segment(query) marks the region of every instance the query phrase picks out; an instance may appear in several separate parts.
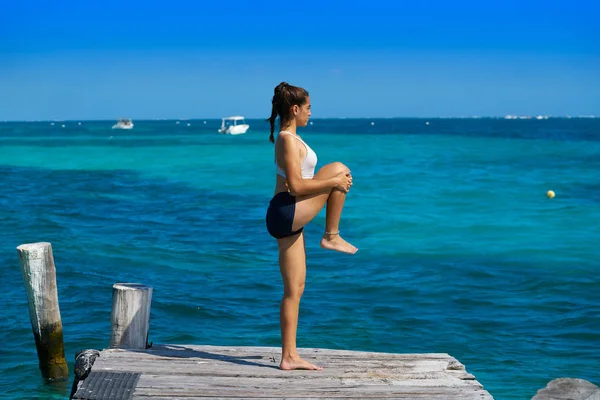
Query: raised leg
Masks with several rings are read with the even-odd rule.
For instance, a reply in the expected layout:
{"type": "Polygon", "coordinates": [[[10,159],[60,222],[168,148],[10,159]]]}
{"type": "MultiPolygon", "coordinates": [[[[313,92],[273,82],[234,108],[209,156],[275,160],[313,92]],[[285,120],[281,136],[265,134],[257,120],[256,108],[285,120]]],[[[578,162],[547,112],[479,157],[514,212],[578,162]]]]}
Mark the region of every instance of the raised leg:
{"type": "Polygon", "coordinates": [[[280,271],[282,276],[284,288],[284,292],[280,307],[280,319],[282,342],[282,355],[280,368],[284,370],[302,369],[317,370],[323,369],[300,358],[296,345],[296,340],[300,300],[304,290],[306,274],[306,260],[304,235],[301,233],[286,238],[278,239],[280,271]]]}
{"type": "MultiPolygon", "coordinates": [[[[314,195],[299,197],[296,203],[296,210],[292,229],[297,230],[303,227],[313,219],[322,209],[327,203],[326,216],[326,227],[324,235],[321,241],[321,247],[346,253],[354,254],[358,249],[343,239],[339,236],[339,224],[346,196],[346,193],[336,189],[333,189],[326,192],[314,195]]],[[[313,179],[328,179],[337,175],[342,172],[349,172],[349,169],[343,164],[339,162],[336,162],[326,165],[319,170],[313,179]]]]}
{"type": "Polygon", "coordinates": [[[325,231],[320,243],[321,248],[338,251],[350,254],[357,253],[358,249],[343,239],[339,233],[339,224],[346,196],[344,192],[334,189],[331,193],[327,202],[326,215],[326,226],[325,231]]]}

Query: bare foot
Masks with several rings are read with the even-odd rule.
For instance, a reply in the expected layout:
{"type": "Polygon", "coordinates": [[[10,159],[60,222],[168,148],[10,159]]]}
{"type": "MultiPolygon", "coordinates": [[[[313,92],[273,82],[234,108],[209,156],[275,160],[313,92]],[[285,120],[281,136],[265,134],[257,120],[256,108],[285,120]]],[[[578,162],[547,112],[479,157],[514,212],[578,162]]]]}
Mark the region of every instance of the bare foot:
{"type": "Polygon", "coordinates": [[[354,254],[359,250],[339,236],[339,233],[333,234],[325,233],[321,241],[320,246],[325,249],[333,250],[349,254],[354,254]]]}
{"type": "Polygon", "coordinates": [[[323,368],[315,365],[309,362],[302,359],[299,356],[294,358],[283,358],[280,364],[280,369],[285,370],[295,370],[299,369],[304,370],[322,370],[323,368]]]}

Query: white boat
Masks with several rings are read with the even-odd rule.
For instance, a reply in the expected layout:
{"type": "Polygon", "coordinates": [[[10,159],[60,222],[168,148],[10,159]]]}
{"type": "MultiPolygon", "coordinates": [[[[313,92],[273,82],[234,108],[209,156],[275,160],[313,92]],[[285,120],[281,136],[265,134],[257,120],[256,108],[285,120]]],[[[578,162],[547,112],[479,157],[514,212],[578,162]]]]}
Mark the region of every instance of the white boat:
{"type": "Polygon", "coordinates": [[[134,125],[131,120],[132,119],[119,119],[116,124],[112,126],[112,129],[132,129],[134,125]]]}
{"type": "Polygon", "coordinates": [[[222,123],[221,127],[217,132],[224,134],[229,134],[233,135],[244,134],[249,129],[249,125],[245,123],[244,116],[233,116],[231,117],[222,118],[222,123]]]}

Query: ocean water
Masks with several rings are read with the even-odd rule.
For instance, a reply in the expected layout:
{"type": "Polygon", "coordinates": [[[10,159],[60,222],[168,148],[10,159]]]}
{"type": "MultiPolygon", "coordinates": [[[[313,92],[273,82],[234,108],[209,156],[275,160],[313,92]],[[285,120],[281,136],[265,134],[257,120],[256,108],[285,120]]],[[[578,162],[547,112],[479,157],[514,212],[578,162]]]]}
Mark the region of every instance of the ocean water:
{"type": "MultiPolygon", "coordinates": [[[[351,168],[355,183],[347,199],[341,226],[342,235],[360,249],[353,257],[318,248],[324,225],[324,211],[305,229],[308,259],[307,285],[301,306],[298,346],[405,353],[446,352],[459,359],[496,399],[529,399],[552,378],[574,377],[600,383],[600,119],[499,120],[495,119],[317,119],[300,133],[319,155],[319,165],[340,160],[351,168]],[[548,189],[556,192],[554,200],[546,197],[548,189]]],[[[149,340],[155,343],[279,346],[278,306],[282,289],[278,270],[276,242],[266,233],[263,216],[274,188],[273,146],[268,142],[268,123],[250,119],[251,129],[243,136],[218,135],[219,120],[136,121],[132,131],[111,130],[112,121],[0,123],[0,343],[0,397],[7,399],[67,399],[76,350],[109,346],[112,284],[119,282],[140,282],[154,287],[149,340]],[[41,240],[53,243],[66,353],[71,375],[68,381],[45,384],[40,375],[16,246],[41,240]]]]}

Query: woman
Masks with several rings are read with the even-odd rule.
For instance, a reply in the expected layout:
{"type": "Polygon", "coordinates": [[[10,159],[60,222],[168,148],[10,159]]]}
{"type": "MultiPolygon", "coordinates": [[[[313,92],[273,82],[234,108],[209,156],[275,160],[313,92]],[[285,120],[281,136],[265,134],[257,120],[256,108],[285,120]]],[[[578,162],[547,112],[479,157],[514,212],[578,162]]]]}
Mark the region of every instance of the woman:
{"type": "Polygon", "coordinates": [[[336,162],[326,165],[314,174],[317,161],[316,153],[297,135],[297,127],[306,126],[311,114],[310,98],[306,90],[283,82],[275,88],[272,103],[272,113],[269,119],[271,130],[270,141],[275,143],[276,187],[266,215],[267,230],[278,242],[280,270],[284,286],[284,293],[280,308],[280,318],[282,341],[282,356],[280,368],[284,370],[302,369],[319,370],[323,369],[300,358],[296,346],[296,336],[300,300],[305,286],[306,266],[306,257],[303,227],[315,217],[326,204],[326,228],[320,244],[322,248],[353,254],[358,250],[339,236],[339,223],[346,195],[352,185],[352,177],[348,168],[342,163],[336,162]],[[278,115],[280,119],[280,129],[276,142],[274,138],[275,122],[278,115]]]}

